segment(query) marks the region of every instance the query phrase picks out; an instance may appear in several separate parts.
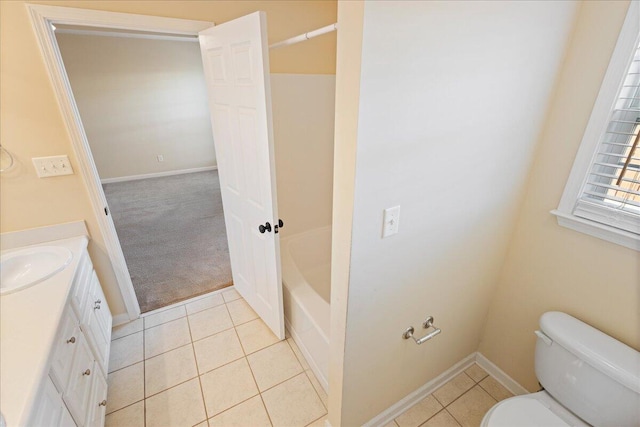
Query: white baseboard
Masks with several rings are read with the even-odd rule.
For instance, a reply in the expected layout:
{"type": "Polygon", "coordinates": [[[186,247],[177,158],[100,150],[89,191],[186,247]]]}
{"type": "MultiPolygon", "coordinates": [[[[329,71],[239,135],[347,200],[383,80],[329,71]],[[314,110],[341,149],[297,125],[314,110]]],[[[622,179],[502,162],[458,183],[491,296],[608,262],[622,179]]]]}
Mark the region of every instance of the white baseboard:
{"type": "Polygon", "coordinates": [[[101,184],[106,184],[111,183],[131,181],[138,180],[161,177],[176,175],[206,171],[217,170],[217,166],[210,166],[206,167],[203,167],[186,169],[144,174],[127,176],[101,179],[101,184]]]}
{"type": "Polygon", "coordinates": [[[506,388],[515,395],[522,395],[531,393],[508,375],[483,355],[479,351],[476,354],[476,363],[506,388]]]}
{"type": "Polygon", "coordinates": [[[302,340],[297,334],[291,325],[289,321],[285,318],[285,325],[286,329],[290,334],[292,338],[302,353],[310,368],[315,375],[318,381],[326,392],[328,393],[328,380],[322,373],[320,369],[315,362],[309,351],[302,340]]]}
{"type": "Polygon", "coordinates": [[[123,313],[116,315],[113,317],[112,324],[112,328],[125,324],[130,322],[131,320],[129,317],[128,313],[123,313]]]}
{"type": "Polygon", "coordinates": [[[383,426],[390,422],[411,407],[427,396],[472,365],[476,360],[477,353],[474,352],[457,363],[446,371],[441,374],[384,411],[364,424],[365,427],[383,426]]]}

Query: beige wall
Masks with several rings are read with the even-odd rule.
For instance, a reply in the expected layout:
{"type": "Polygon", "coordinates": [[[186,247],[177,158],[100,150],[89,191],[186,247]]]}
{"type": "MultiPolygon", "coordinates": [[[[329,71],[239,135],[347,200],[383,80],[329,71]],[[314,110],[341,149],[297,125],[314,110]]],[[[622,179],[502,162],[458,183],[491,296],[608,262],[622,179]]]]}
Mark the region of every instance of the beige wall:
{"type": "MultiPolygon", "coordinates": [[[[356,426],[366,422],[477,350],[486,317],[516,217],[521,194],[575,16],[576,2],[453,2],[377,1],[364,3],[356,160],[346,168],[355,168],[352,228],[341,240],[346,245],[349,234],[351,242],[342,381],[330,372],[330,395],[338,383],[341,407],[331,398],[331,425],[356,426]],[[420,346],[400,336],[412,324],[421,337],[421,322],[431,314],[443,332],[433,340],[420,346]],[[400,205],[399,234],[381,239],[383,209],[400,205]]],[[[349,158],[354,136],[336,123],[336,172],[339,158],[349,158]],[[349,139],[341,142],[337,137],[347,135],[349,139]]],[[[335,188],[351,179],[348,169],[335,174],[335,188]]],[[[339,68],[336,100],[355,89],[341,87],[339,68]]],[[[334,199],[334,205],[348,218],[351,207],[334,199]]],[[[342,297],[343,283],[334,268],[333,274],[342,297]]],[[[332,307],[332,315],[345,316],[332,307]]],[[[357,24],[346,30],[358,32],[357,24]]]]}
{"type": "MultiPolygon", "coordinates": [[[[3,145],[15,155],[18,164],[11,173],[2,174],[0,181],[0,231],[7,232],[82,219],[86,220],[93,239],[90,250],[112,310],[116,315],[125,311],[98,229],[96,217],[90,205],[86,187],[79,174],[47,179],[37,179],[31,164],[32,157],[62,154],[69,154],[73,168],[78,166],[25,6],[23,1],[0,1],[0,137],[3,145]]],[[[221,23],[257,10],[266,10],[268,17],[269,40],[274,42],[336,21],[336,1],[220,1],[212,2],[190,1],[60,1],[56,2],[32,2],[56,5],[200,20],[208,20],[221,23]]],[[[334,74],[335,70],[335,34],[314,39],[299,45],[277,50],[270,55],[271,71],[289,73],[334,74]]]]}
{"type": "Polygon", "coordinates": [[[560,226],[549,212],[557,207],[624,19],[628,2],[603,2],[587,1],[582,4],[542,135],[524,196],[524,200],[483,334],[480,351],[521,384],[533,392],[538,386],[534,371],[534,330],[538,328],[538,318],[546,311],[557,310],[569,313],[640,351],[640,253],[560,226]]]}
{"type": "Polygon", "coordinates": [[[332,206],[334,128],[335,105],[335,76],[331,75],[271,74],[271,87],[277,181],[278,213],[286,224],[282,231],[284,237],[331,224],[332,206]]]}
{"type": "Polygon", "coordinates": [[[100,178],[115,178],[170,171],[215,166],[216,162],[201,55],[198,43],[162,40],[56,33],[58,43],[100,178]],[[163,155],[164,161],[158,163],[156,155],[163,155]]]}

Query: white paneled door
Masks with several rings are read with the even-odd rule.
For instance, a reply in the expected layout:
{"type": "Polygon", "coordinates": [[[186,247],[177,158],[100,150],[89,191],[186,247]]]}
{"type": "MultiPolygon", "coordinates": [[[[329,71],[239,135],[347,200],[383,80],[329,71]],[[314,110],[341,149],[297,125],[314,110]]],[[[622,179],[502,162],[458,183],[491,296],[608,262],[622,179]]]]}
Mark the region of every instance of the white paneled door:
{"type": "Polygon", "coordinates": [[[264,11],[251,14],[205,30],[199,33],[205,76],[207,83],[213,133],[216,152],[234,285],[242,296],[280,339],[284,339],[284,324],[279,245],[277,230],[276,176],[275,172],[266,19],[264,11]]]}

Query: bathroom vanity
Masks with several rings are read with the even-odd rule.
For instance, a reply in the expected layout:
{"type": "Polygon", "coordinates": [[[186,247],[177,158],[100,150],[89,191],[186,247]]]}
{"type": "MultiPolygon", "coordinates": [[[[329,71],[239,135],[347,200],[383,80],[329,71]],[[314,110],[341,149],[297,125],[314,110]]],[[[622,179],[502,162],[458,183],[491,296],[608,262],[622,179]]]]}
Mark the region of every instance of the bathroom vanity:
{"type": "Polygon", "coordinates": [[[112,321],[111,314],[87,250],[88,239],[84,236],[44,243],[44,245],[67,248],[72,254],[72,259],[64,269],[51,277],[27,288],[0,297],[0,408],[8,426],[100,426],[104,424],[107,390],[107,377],[112,321]]]}

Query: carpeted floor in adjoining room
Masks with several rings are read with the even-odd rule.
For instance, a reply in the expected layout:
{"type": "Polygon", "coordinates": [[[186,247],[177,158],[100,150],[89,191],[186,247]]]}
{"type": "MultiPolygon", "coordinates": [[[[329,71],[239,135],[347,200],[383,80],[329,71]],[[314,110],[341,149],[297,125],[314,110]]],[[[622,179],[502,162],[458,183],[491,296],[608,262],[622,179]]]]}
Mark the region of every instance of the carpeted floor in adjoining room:
{"type": "Polygon", "coordinates": [[[220,184],[217,171],[208,171],[126,182],[103,184],[104,190],[142,312],[146,312],[232,285],[232,280],[228,246],[220,190],[220,184]]]}

